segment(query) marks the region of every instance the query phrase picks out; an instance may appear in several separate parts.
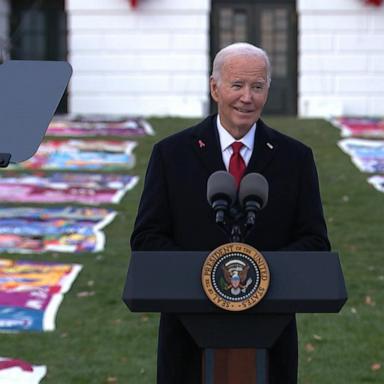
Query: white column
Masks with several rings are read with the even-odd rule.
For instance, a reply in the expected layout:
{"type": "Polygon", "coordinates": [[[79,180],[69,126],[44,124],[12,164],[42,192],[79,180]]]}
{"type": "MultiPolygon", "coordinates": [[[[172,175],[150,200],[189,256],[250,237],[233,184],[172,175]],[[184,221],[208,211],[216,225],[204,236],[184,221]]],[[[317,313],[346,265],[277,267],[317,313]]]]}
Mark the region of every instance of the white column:
{"type": "Polygon", "coordinates": [[[298,0],[299,28],[299,116],[326,117],[333,115],[383,115],[384,91],[384,12],[384,5],[378,7],[366,5],[364,1],[338,0],[324,0],[320,1],[304,0],[298,0]]]}
{"type": "Polygon", "coordinates": [[[135,115],[182,116],[200,117],[207,112],[209,99],[209,22],[210,0],[161,0],[138,0],[136,8],[132,9],[128,0],[67,0],[69,58],[74,70],[71,82],[69,97],[69,110],[74,113],[94,113],[98,112],[135,115]]]}

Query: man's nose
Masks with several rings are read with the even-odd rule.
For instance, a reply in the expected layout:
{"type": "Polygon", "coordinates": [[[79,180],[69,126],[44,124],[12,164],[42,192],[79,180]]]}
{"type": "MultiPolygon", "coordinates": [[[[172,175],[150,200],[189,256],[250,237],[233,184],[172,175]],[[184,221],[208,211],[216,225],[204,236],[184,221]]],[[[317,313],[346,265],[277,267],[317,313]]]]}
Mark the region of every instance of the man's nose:
{"type": "Polygon", "coordinates": [[[241,96],[241,101],[245,103],[247,103],[251,102],[252,96],[250,87],[243,87],[242,93],[241,96]]]}

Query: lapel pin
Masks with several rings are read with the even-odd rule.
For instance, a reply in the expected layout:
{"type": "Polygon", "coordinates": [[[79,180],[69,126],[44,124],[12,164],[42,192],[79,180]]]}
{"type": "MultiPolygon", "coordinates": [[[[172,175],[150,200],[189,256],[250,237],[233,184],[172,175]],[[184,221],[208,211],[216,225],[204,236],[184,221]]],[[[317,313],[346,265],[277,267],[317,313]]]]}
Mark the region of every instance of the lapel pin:
{"type": "Polygon", "coordinates": [[[198,140],[198,142],[200,149],[205,147],[205,143],[201,140],[198,140]]]}
{"type": "Polygon", "coordinates": [[[265,144],[271,149],[273,149],[274,148],[272,144],[268,142],[265,144]]]}

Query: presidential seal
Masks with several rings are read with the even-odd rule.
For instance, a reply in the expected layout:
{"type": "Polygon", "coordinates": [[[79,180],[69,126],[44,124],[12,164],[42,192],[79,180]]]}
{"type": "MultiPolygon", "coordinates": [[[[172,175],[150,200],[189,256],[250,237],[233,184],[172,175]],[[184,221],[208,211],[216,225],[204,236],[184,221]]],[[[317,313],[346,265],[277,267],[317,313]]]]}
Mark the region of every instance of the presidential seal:
{"type": "Polygon", "coordinates": [[[262,254],[254,248],[246,244],[240,243],[228,243],[217,248],[209,254],[203,265],[202,274],[202,283],[204,291],[210,300],[219,307],[229,311],[240,311],[245,310],[257,304],[265,295],[268,289],[270,280],[270,275],[268,266],[262,254]]]}

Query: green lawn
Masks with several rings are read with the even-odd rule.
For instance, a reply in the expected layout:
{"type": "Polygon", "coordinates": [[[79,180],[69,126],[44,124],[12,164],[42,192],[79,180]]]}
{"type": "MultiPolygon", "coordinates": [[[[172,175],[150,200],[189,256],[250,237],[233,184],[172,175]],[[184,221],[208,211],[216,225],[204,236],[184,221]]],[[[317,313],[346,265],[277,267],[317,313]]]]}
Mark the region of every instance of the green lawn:
{"type": "MultiPolygon", "coordinates": [[[[384,383],[384,329],[383,324],[384,310],[381,306],[384,301],[384,267],[382,262],[384,243],[382,231],[384,195],[374,190],[366,181],[366,176],[358,171],[336,145],[339,135],[339,131],[322,120],[300,120],[293,118],[265,118],[267,123],[303,141],[313,148],[317,162],[325,211],[333,249],[339,252],[345,274],[349,296],[349,300],[340,314],[299,315],[300,353],[300,384],[327,384],[384,383]]],[[[139,185],[125,197],[121,204],[113,207],[121,213],[105,230],[107,237],[106,250],[99,254],[69,255],[39,255],[33,259],[80,263],[84,267],[72,288],[65,296],[58,312],[55,332],[20,334],[0,334],[1,356],[20,358],[36,364],[46,364],[49,372],[43,384],[117,383],[132,384],[155,384],[156,341],[158,314],[131,314],[121,300],[121,296],[130,254],[129,239],[143,183],[142,177],[139,185]]],[[[150,120],[157,134],[153,137],[141,138],[135,151],[138,163],[132,172],[143,177],[152,145],[162,137],[192,124],[197,120],[155,118],[150,120]]],[[[27,259],[32,256],[15,254],[14,258],[27,259]]]]}

